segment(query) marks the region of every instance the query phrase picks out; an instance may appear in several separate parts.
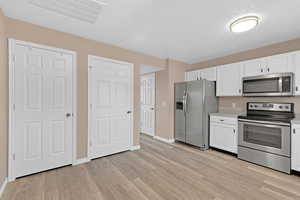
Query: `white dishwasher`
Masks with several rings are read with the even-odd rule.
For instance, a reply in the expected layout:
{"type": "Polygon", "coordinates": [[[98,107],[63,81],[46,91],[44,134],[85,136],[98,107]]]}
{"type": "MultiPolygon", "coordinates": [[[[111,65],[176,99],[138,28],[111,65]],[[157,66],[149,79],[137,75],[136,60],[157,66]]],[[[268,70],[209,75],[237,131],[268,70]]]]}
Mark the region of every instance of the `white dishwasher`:
{"type": "Polygon", "coordinates": [[[238,137],[238,124],[237,115],[233,114],[215,113],[214,113],[210,115],[210,147],[216,148],[222,150],[237,154],[237,149],[238,143],[237,145],[238,137]]]}

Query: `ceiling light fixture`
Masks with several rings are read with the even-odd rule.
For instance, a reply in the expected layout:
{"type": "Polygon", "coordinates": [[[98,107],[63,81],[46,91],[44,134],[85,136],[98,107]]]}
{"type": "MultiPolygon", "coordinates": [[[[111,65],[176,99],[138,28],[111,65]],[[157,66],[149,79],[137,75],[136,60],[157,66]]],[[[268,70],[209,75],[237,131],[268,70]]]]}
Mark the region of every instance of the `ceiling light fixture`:
{"type": "Polygon", "coordinates": [[[92,0],[95,2],[101,5],[107,5],[107,2],[105,2],[101,0],[92,0]]]}
{"type": "Polygon", "coordinates": [[[235,33],[239,33],[248,31],[252,29],[258,25],[260,21],[259,17],[255,16],[246,16],[237,19],[230,24],[230,31],[235,33]]]}

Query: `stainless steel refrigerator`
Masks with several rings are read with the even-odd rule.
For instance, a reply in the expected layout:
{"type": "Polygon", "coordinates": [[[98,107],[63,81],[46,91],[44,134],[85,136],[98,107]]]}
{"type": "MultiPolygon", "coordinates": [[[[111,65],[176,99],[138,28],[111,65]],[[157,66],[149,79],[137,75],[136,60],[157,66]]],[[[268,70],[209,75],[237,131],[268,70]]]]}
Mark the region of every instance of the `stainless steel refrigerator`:
{"type": "Polygon", "coordinates": [[[204,80],[199,80],[195,81],[185,82],[179,83],[175,83],[175,140],[193,145],[199,147],[203,150],[207,150],[209,146],[209,114],[218,111],[218,99],[216,96],[215,82],[204,80]]]}

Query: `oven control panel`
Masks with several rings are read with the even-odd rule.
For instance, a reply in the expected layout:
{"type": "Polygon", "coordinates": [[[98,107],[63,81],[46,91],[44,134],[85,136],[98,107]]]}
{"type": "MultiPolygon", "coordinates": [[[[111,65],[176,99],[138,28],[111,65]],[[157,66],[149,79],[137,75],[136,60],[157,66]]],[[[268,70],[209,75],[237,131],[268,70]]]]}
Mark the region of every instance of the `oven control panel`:
{"type": "Polygon", "coordinates": [[[252,110],[269,111],[287,112],[293,112],[293,104],[291,103],[248,103],[248,110],[252,110]]]}

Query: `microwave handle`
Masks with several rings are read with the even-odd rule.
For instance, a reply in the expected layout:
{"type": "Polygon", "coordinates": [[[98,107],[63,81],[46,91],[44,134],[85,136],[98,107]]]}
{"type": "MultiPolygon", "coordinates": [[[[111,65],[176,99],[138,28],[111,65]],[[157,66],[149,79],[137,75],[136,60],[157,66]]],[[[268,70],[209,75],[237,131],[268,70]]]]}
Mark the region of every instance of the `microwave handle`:
{"type": "Polygon", "coordinates": [[[279,84],[278,82],[279,86],[279,92],[282,92],[283,90],[283,85],[282,84],[283,80],[282,82],[282,77],[279,78],[279,84]]]}

